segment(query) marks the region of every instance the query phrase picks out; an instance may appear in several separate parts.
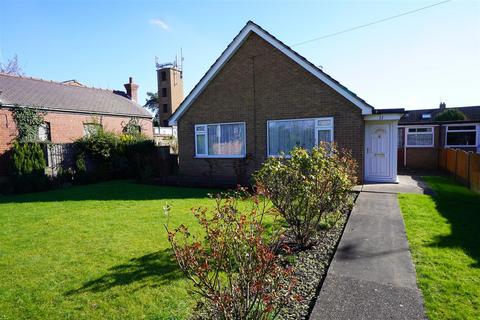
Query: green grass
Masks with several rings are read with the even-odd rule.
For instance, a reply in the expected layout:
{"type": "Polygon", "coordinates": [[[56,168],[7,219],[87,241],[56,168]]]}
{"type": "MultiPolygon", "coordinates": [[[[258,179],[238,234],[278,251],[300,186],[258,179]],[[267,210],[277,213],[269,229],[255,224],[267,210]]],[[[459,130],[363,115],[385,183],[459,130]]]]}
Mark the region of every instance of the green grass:
{"type": "Polygon", "coordinates": [[[194,232],[200,229],[189,209],[211,203],[206,194],[212,190],[153,186],[122,182],[108,182],[94,185],[73,187],[66,189],[26,195],[0,197],[0,319],[181,319],[187,317],[193,303],[187,292],[189,285],[173,261],[163,225],[166,220],[162,208],[167,200],[172,206],[170,222],[172,227],[184,223],[194,232]]]}
{"type": "Polygon", "coordinates": [[[476,194],[446,178],[440,177],[424,177],[426,181],[435,192],[435,196],[406,194],[399,195],[400,206],[403,214],[410,247],[416,267],[417,280],[424,297],[428,319],[480,319],[480,195],[476,194]]]}

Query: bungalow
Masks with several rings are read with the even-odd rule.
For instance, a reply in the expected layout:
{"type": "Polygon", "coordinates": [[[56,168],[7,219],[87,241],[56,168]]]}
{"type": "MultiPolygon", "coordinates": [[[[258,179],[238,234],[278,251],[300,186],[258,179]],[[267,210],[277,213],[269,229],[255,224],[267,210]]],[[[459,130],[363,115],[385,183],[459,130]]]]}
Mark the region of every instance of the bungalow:
{"type": "Polygon", "coordinates": [[[295,146],[310,148],[322,141],[335,142],[341,147],[349,149],[359,165],[358,180],[392,182],[397,181],[397,122],[403,114],[403,109],[389,110],[377,110],[344,86],[256,24],[249,21],[207,72],[170,118],[169,125],[178,126],[179,160],[179,170],[182,175],[213,179],[235,179],[239,182],[245,182],[267,157],[278,156],[283,152],[287,153],[295,146]]]}
{"type": "Polygon", "coordinates": [[[438,153],[440,148],[451,148],[480,153],[480,106],[474,106],[455,108],[446,108],[446,103],[441,103],[438,109],[429,109],[407,110],[399,122],[398,141],[398,167],[436,169],[438,162],[438,153]],[[454,120],[439,120],[438,115],[443,112],[452,109],[457,109],[464,117],[464,119],[454,120]]]}
{"type": "Polygon", "coordinates": [[[126,92],[101,89],[87,87],[74,80],[70,80],[63,83],[10,75],[0,74],[0,177],[8,175],[7,158],[7,152],[11,147],[11,143],[18,133],[13,119],[12,110],[18,107],[36,107],[45,113],[44,124],[40,126],[37,139],[58,143],[69,143],[87,134],[99,126],[111,131],[121,132],[124,126],[133,118],[139,119],[139,130],[147,135],[152,137],[152,115],[136,103],[138,85],[133,82],[131,77],[126,85],[125,83],[126,92]]]}

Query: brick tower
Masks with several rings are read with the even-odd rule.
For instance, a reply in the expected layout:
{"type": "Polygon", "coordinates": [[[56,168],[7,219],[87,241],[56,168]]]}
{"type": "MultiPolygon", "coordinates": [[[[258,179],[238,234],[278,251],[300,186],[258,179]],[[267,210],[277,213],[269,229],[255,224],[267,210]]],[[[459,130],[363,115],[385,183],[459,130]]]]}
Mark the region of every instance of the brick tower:
{"type": "Polygon", "coordinates": [[[158,94],[159,105],[158,116],[159,123],[161,127],[167,127],[169,118],[178,107],[183,100],[183,76],[181,68],[176,63],[156,64],[157,72],[158,94]]]}

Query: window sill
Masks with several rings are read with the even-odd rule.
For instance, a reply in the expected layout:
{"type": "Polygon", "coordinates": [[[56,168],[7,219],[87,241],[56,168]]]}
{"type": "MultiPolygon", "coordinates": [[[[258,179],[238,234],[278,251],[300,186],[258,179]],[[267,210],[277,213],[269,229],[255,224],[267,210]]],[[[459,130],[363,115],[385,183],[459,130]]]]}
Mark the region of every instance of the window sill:
{"type": "Polygon", "coordinates": [[[246,156],[244,155],[227,155],[209,156],[207,155],[203,156],[199,155],[195,155],[194,158],[199,159],[237,159],[246,158],[246,156]]]}
{"type": "Polygon", "coordinates": [[[434,148],[434,145],[406,145],[406,148],[434,148]]]}

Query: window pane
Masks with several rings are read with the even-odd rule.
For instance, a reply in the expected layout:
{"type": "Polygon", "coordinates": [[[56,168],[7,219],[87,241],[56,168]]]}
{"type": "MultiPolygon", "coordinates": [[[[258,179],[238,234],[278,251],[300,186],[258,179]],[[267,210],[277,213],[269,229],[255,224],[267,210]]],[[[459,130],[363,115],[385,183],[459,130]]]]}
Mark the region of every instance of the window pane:
{"type": "Polygon", "coordinates": [[[321,119],[317,121],[317,125],[320,126],[329,126],[327,127],[331,126],[331,119],[321,119]]]}
{"type": "Polygon", "coordinates": [[[219,135],[217,131],[218,125],[209,125],[207,126],[208,140],[208,154],[211,155],[216,155],[220,154],[219,135]]]}
{"type": "Polygon", "coordinates": [[[206,154],[206,142],[205,135],[203,134],[201,135],[197,135],[196,138],[197,139],[196,144],[196,154],[201,155],[206,154]]]}
{"type": "Polygon", "coordinates": [[[42,124],[41,124],[38,129],[38,140],[40,141],[44,141],[51,140],[50,135],[50,123],[46,122],[42,124]]]}
{"type": "Polygon", "coordinates": [[[476,127],[474,126],[448,126],[448,131],[459,131],[472,130],[476,130],[476,127]]]}
{"type": "Polygon", "coordinates": [[[99,124],[95,123],[86,123],[88,124],[84,124],[84,135],[87,136],[94,135],[98,133],[102,128],[103,127],[99,124]]]}
{"type": "Polygon", "coordinates": [[[268,123],[269,145],[269,155],[278,155],[282,153],[288,154],[294,147],[301,147],[308,150],[313,148],[315,144],[315,119],[308,119],[306,120],[278,121],[273,121],[268,123]]]}
{"type": "Polygon", "coordinates": [[[433,144],[433,134],[407,134],[407,145],[412,146],[428,146],[433,144]]]}
{"type": "Polygon", "coordinates": [[[242,155],[245,153],[244,144],[245,135],[244,128],[243,124],[223,124],[219,125],[207,125],[208,141],[208,155],[242,155]]]}
{"type": "Polygon", "coordinates": [[[244,128],[242,124],[225,124],[220,126],[220,146],[221,154],[228,155],[239,155],[244,154],[244,128]]]}
{"type": "Polygon", "coordinates": [[[476,146],[476,132],[447,132],[447,145],[461,145],[476,146]]]}
{"type": "Polygon", "coordinates": [[[318,142],[330,142],[332,141],[331,136],[331,130],[318,130],[318,142]]]}

